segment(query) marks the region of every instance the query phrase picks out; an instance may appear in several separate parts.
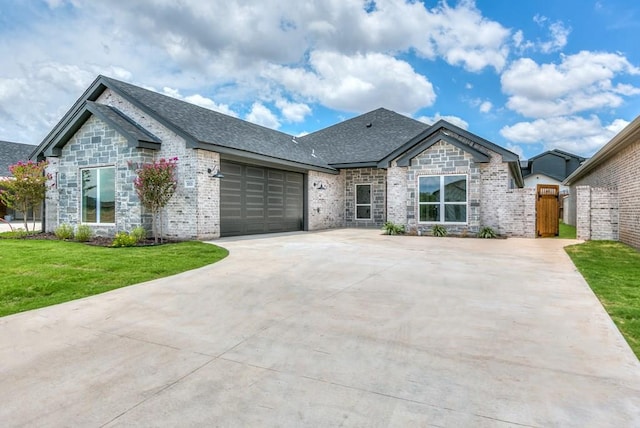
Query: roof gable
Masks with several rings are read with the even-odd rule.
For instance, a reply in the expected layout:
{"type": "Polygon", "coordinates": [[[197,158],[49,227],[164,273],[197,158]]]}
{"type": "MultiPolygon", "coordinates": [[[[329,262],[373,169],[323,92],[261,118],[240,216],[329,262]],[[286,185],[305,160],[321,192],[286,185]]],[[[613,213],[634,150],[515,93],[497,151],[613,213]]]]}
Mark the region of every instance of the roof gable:
{"type": "Polygon", "coordinates": [[[397,166],[409,166],[412,159],[432,146],[440,141],[443,141],[452,145],[472,155],[475,162],[484,163],[490,161],[490,157],[486,154],[481,152],[469,145],[464,143],[457,139],[440,131],[436,132],[438,133],[432,134],[408,151],[397,160],[397,166]]]}

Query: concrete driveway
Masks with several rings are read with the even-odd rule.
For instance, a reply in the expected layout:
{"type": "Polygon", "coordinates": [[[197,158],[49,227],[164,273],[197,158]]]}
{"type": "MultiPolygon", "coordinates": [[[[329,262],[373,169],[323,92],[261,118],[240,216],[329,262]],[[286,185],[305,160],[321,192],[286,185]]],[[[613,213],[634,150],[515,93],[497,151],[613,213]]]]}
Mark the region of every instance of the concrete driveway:
{"type": "Polygon", "coordinates": [[[577,426],[640,426],[640,364],[561,247],[568,241],[549,239],[489,240],[383,236],[376,230],[340,230],[220,241],[232,254],[220,263],[183,274],[36,311],[0,318],[0,426],[347,426],[351,427],[464,426],[577,426]]]}

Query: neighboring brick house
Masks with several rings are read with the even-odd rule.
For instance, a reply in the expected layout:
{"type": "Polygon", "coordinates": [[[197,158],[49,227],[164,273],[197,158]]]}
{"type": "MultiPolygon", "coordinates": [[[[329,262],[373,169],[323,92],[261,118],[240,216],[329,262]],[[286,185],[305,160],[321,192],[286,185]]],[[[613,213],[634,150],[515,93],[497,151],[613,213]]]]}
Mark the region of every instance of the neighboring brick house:
{"type": "Polygon", "coordinates": [[[586,159],[586,158],[557,149],[554,149],[535,156],[527,160],[521,161],[522,174],[524,179],[524,186],[536,188],[537,184],[554,184],[559,186],[561,193],[568,193],[569,189],[567,186],[563,186],[562,182],[580,166],[586,159]]]}
{"type": "Polygon", "coordinates": [[[571,186],[570,201],[566,222],[577,227],[577,235],[578,239],[611,240],[618,240],[640,249],[640,116],[639,116],[604,146],[591,158],[565,180],[564,184],[571,186]]]}
{"type": "MultiPolygon", "coordinates": [[[[0,180],[4,178],[13,177],[8,167],[21,161],[28,161],[36,146],[32,145],[5,141],[0,141],[0,180]]],[[[0,218],[23,219],[23,213],[15,211],[7,207],[0,201],[0,218]]],[[[31,218],[31,213],[29,213],[29,218],[31,218]]]]}
{"type": "Polygon", "coordinates": [[[314,230],[342,227],[381,227],[386,220],[406,225],[409,230],[428,229],[434,224],[443,224],[454,233],[475,233],[483,226],[490,226],[500,234],[535,237],[535,197],[532,189],[524,189],[518,155],[444,121],[431,126],[385,109],[378,109],[311,134],[295,137],[100,75],[37,148],[34,158],[50,160],[49,170],[57,184],[47,195],[45,229],[51,231],[61,224],[90,224],[97,233],[109,235],[141,225],[148,227],[150,220],[140,204],[133,185],[135,173],[129,164],[149,162],[164,157],[178,157],[178,189],[166,210],[164,229],[171,238],[208,239],[224,236],[297,230],[314,230]]]}

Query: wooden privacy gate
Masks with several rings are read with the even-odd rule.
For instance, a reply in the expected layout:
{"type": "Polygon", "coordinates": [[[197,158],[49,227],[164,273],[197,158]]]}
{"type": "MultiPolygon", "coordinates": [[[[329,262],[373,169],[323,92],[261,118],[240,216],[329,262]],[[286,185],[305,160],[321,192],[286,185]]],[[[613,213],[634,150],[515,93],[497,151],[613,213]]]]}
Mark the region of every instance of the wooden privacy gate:
{"type": "Polygon", "coordinates": [[[536,214],[536,220],[537,236],[544,237],[558,236],[559,232],[559,185],[537,184],[537,191],[536,214]]]}

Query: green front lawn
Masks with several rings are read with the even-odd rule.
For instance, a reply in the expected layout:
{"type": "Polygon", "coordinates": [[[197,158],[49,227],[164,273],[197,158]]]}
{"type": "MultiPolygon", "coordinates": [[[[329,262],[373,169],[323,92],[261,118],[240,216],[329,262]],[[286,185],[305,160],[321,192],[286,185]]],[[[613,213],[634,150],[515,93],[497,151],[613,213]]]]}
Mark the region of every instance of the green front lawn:
{"type": "Polygon", "coordinates": [[[599,299],[637,356],[640,358],[640,252],[619,242],[607,241],[589,241],[585,243],[566,247],[567,252],[578,269],[599,299]]]}
{"type": "Polygon", "coordinates": [[[214,245],[197,242],[186,242],[156,246],[120,248],[97,247],[75,242],[36,240],[0,239],[0,263],[2,274],[0,278],[0,316],[6,315],[77,299],[134,284],[175,274],[214,263],[227,256],[227,250],[214,245]]]}
{"type": "Polygon", "coordinates": [[[565,224],[564,222],[560,220],[559,225],[559,233],[558,238],[563,239],[576,239],[576,227],[565,224]]]}

